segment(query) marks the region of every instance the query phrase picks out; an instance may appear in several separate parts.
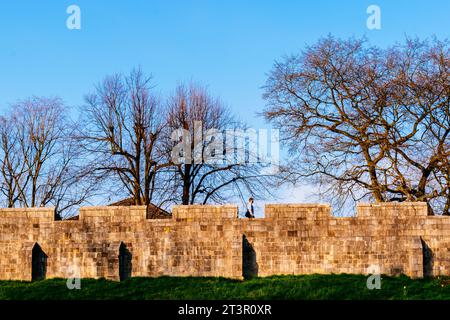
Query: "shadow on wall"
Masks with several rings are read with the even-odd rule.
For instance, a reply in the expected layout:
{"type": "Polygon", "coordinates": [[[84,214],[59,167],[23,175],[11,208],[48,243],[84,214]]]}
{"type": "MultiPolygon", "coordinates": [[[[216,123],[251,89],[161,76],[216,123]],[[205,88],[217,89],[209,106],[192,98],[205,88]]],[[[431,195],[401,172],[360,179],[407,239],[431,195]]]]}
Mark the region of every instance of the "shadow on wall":
{"type": "Polygon", "coordinates": [[[242,252],[242,266],[243,278],[246,279],[250,279],[254,277],[258,276],[258,267],[256,253],[253,247],[249,241],[247,239],[245,235],[243,235],[242,252]]]}
{"type": "Polygon", "coordinates": [[[35,243],[32,250],[32,281],[38,280],[42,280],[46,278],[47,264],[47,256],[38,243],[35,243]]]}
{"type": "Polygon", "coordinates": [[[122,241],[119,248],[119,275],[120,281],[123,281],[131,277],[132,273],[132,255],[128,248],[127,247],[122,241]]]}
{"type": "Polygon", "coordinates": [[[433,277],[433,273],[434,259],[433,252],[431,249],[421,237],[422,248],[423,260],[423,276],[426,277],[433,277]]]}

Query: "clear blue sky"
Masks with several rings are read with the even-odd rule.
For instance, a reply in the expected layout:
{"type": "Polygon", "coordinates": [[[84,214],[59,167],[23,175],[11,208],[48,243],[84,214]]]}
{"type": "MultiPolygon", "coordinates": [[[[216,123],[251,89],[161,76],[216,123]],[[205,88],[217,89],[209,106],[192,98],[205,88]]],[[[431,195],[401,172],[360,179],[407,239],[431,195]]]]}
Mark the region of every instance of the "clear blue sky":
{"type": "Polygon", "coordinates": [[[192,0],[176,1],[63,0],[31,1],[1,1],[0,11],[0,111],[18,99],[33,95],[59,95],[68,105],[77,106],[83,102],[83,95],[91,90],[92,86],[108,74],[116,72],[128,72],[132,67],[141,65],[145,72],[154,74],[156,87],[163,94],[170,92],[179,81],[195,80],[208,85],[212,93],[219,95],[240,117],[256,128],[263,127],[263,121],[254,115],[264,107],[260,88],[265,82],[265,74],[270,70],[274,60],[286,54],[300,51],[305,46],[330,33],[338,37],[365,36],[374,44],[385,46],[404,40],[405,35],[424,38],[434,35],[441,39],[449,36],[450,24],[450,0],[425,1],[397,0],[386,1],[374,0],[335,1],[315,0],[311,1],[223,0],[196,1],[192,0]],[[81,30],[67,30],[66,25],[66,7],[76,3],[81,9],[81,30]],[[367,7],[373,3],[381,7],[382,30],[367,30],[367,7]]]}
{"type": "Polygon", "coordinates": [[[158,90],[163,93],[170,92],[179,81],[194,80],[207,84],[212,92],[222,97],[240,116],[256,126],[263,124],[253,114],[264,106],[260,87],[265,83],[265,73],[270,70],[274,60],[285,54],[299,51],[306,45],[329,33],[342,37],[366,35],[371,42],[383,46],[402,40],[404,35],[428,37],[434,34],[441,38],[448,37],[450,28],[450,1],[413,1],[409,0],[381,1],[377,0],[331,1],[318,0],[310,1],[253,1],[216,0],[202,1],[186,0],[182,1],[56,0],[28,1],[1,1],[0,11],[0,110],[17,99],[32,95],[59,95],[70,105],[80,105],[84,94],[91,90],[92,86],[106,75],[115,72],[127,72],[134,66],[141,65],[146,73],[153,73],[158,90]],[[368,30],[366,26],[366,9],[371,3],[381,6],[382,30],[368,30]],[[81,9],[82,30],[67,30],[65,23],[67,18],[66,7],[76,3],[81,9]]]}

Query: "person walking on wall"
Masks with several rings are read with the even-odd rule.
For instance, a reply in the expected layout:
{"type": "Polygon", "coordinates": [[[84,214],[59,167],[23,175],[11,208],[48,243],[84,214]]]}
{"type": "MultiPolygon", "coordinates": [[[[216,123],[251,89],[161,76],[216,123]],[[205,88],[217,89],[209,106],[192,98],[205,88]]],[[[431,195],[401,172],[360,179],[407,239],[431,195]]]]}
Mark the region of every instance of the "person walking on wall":
{"type": "Polygon", "coordinates": [[[253,207],[254,200],[251,196],[247,204],[246,214],[245,212],[245,217],[250,218],[255,218],[254,213],[254,205],[253,207]]]}

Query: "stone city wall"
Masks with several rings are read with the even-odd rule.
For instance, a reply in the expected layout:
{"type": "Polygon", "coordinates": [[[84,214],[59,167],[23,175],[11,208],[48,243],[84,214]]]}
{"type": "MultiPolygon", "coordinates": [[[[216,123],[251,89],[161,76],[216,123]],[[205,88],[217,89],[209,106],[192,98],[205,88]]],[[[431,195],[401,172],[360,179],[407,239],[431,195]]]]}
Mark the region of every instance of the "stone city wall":
{"type": "Polygon", "coordinates": [[[318,204],[274,204],[265,206],[265,218],[247,219],[238,219],[238,207],[233,205],[214,206],[206,205],[174,206],[172,219],[146,219],[145,206],[119,207],[81,207],[78,220],[54,221],[54,212],[52,208],[14,209],[0,209],[0,280],[27,280],[58,277],[104,278],[118,280],[133,276],[218,276],[236,278],[285,274],[339,273],[368,274],[372,265],[379,266],[381,273],[389,275],[405,274],[412,277],[450,275],[450,217],[428,216],[426,203],[359,204],[356,217],[333,217],[330,206],[318,204]]]}

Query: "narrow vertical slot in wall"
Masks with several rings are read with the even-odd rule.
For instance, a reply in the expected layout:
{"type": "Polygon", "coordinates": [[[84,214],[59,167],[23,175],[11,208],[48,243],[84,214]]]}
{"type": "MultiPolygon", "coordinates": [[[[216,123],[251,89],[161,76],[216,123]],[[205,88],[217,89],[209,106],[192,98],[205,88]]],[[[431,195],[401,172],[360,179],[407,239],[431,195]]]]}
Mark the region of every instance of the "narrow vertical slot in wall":
{"type": "Polygon", "coordinates": [[[421,238],[422,247],[423,263],[423,276],[426,277],[433,277],[434,256],[432,250],[425,241],[421,238]]]}
{"type": "Polygon", "coordinates": [[[127,247],[122,241],[119,248],[119,277],[120,281],[123,281],[131,277],[132,273],[132,255],[130,251],[127,247]]]}
{"type": "Polygon", "coordinates": [[[46,278],[47,265],[47,256],[41,247],[38,243],[35,243],[32,250],[32,281],[41,280],[42,280],[46,278]]]}
{"type": "Polygon", "coordinates": [[[243,235],[242,248],[242,274],[244,279],[250,279],[254,277],[258,276],[258,267],[256,251],[254,249],[251,243],[250,243],[245,235],[243,235]]]}

